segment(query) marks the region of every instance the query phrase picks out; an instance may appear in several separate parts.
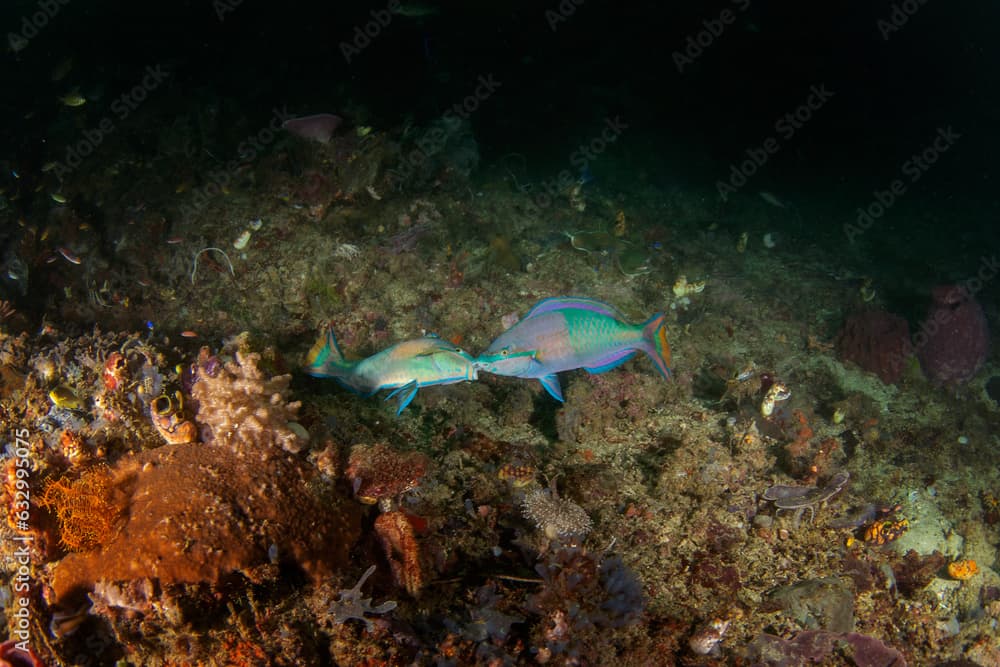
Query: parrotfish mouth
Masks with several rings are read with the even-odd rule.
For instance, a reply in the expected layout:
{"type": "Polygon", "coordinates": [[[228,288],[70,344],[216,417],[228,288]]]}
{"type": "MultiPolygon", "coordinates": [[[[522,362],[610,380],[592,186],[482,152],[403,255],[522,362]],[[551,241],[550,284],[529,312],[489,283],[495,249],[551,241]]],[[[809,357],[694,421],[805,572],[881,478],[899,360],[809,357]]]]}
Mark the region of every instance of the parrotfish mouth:
{"type": "Polygon", "coordinates": [[[525,376],[537,363],[535,350],[519,351],[514,351],[504,348],[497,352],[481,354],[472,362],[475,368],[489,373],[508,376],[525,376]]]}

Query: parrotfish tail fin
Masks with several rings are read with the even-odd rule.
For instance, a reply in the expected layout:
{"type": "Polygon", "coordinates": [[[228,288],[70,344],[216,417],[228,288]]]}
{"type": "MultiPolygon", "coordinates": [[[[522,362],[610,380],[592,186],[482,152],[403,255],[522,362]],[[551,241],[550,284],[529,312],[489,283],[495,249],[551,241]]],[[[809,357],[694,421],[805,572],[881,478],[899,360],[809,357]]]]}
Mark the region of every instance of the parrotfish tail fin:
{"type": "Polygon", "coordinates": [[[419,388],[419,384],[416,380],[412,380],[389,393],[384,400],[388,401],[399,394],[398,405],[396,412],[397,416],[401,414],[414,398],[419,388]]]}
{"type": "Polygon", "coordinates": [[[643,326],[644,350],[650,358],[660,373],[666,378],[671,378],[671,353],[666,334],[665,314],[659,313],[651,317],[643,326]]]}
{"type": "Polygon", "coordinates": [[[349,374],[355,364],[345,359],[338,345],[332,326],[328,326],[324,332],[309,351],[306,358],[306,373],[315,377],[342,377],[349,374]]]}

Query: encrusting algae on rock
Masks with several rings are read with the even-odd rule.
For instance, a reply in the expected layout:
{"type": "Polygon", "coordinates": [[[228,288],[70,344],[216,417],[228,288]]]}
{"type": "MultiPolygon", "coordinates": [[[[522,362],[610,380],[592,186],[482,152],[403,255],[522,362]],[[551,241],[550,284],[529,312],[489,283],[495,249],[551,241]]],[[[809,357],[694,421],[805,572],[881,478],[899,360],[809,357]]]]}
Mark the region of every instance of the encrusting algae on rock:
{"type": "Polygon", "coordinates": [[[295,434],[287,424],[297,405],[286,401],[287,377],[265,378],[256,365],[256,355],[237,352],[235,361],[225,364],[202,364],[194,393],[198,400],[197,420],[205,433],[215,434],[212,442],[168,445],[126,456],[106,472],[107,488],[114,489],[123,521],[119,532],[105,544],[88,543],[92,549],[69,554],[52,567],[50,582],[53,602],[62,607],[75,607],[98,582],[152,579],[162,584],[213,583],[236,571],[255,581],[254,569],[279,559],[296,565],[318,582],[347,563],[348,551],[360,532],[359,513],[355,505],[327,487],[311,483],[319,473],[303,459],[290,453],[289,441],[295,434]]]}

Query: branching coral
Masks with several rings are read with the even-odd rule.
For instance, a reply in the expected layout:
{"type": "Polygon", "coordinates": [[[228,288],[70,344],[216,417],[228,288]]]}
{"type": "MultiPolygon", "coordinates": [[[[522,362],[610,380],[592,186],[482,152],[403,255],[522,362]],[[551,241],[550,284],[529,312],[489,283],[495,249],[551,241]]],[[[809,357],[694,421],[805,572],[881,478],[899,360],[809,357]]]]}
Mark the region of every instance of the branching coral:
{"type": "Polygon", "coordinates": [[[303,430],[290,424],[294,422],[301,402],[288,402],[289,388],[291,376],[287,374],[266,378],[258,366],[261,358],[259,354],[236,349],[233,360],[226,363],[213,375],[206,373],[201,374],[193,385],[192,394],[198,405],[196,419],[202,427],[202,437],[205,442],[225,445],[240,453],[264,450],[274,445],[294,454],[300,451],[308,444],[303,430]]]}
{"type": "Polygon", "coordinates": [[[87,473],[77,480],[71,482],[61,479],[50,482],[46,487],[40,501],[40,506],[53,510],[59,523],[61,543],[68,549],[75,551],[85,551],[99,546],[111,540],[119,528],[121,509],[113,500],[113,492],[110,473],[103,468],[87,473]]]}
{"type": "Polygon", "coordinates": [[[373,630],[374,626],[372,622],[365,614],[383,614],[395,609],[398,604],[394,601],[388,601],[373,607],[371,604],[372,598],[362,598],[361,588],[365,582],[376,570],[376,565],[371,565],[352,588],[341,590],[336,601],[330,606],[329,611],[334,624],[342,624],[350,619],[356,619],[364,621],[368,630],[373,630]]]}

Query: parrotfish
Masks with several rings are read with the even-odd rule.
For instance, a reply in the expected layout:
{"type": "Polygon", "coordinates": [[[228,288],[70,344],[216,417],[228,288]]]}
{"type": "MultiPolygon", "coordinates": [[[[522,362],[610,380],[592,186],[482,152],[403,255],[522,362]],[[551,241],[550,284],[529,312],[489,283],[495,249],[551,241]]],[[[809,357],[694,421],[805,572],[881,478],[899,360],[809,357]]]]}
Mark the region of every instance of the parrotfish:
{"type": "Polygon", "coordinates": [[[477,370],[472,356],[461,348],[436,336],[430,335],[399,343],[359,361],[347,360],[341,351],[332,330],[329,326],[307,355],[306,373],[314,377],[332,378],[348,389],[367,397],[385,389],[393,390],[384,400],[399,396],[397,416],[407,407],[421,387],[470,381],[477,379],[477,370]]]}
{"type": "Polygon", "coordinates": [[[670,351],[665,332],[665,316],[659,312],[642,324],[631,324],[613,307],[599,301],[585,298],[557,297],[543,300],[534,306],[525,317],[499,336],[476,360],[476,367],[489,373],[525,378],[537,378],[550,395],[560,401],[564,401],[557,373],[582,367],[591,373],[602,373],[620,365],[640,351],[645,353],[663,377],[670,378],[670,351]]]}

